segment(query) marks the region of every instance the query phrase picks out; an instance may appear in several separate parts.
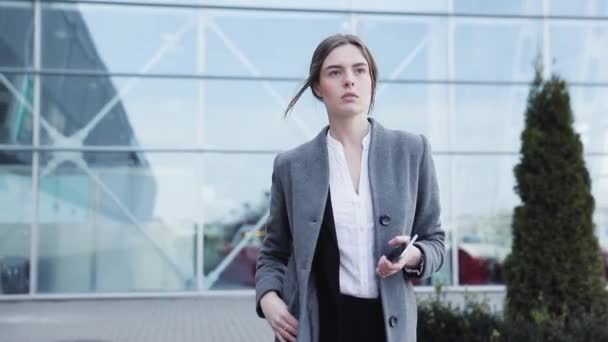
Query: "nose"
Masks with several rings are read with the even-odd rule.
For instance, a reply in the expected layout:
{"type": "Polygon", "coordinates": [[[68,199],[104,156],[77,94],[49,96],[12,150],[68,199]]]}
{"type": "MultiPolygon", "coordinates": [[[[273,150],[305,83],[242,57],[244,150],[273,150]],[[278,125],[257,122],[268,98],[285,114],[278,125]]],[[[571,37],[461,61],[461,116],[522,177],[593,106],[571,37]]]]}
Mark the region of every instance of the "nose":
{"type": "Polygon", "coordinates": [[[350,71],[346,71],[344,74],[344,86],[348,88],[354,86],[354,76],[352,72],[350,71]]]}

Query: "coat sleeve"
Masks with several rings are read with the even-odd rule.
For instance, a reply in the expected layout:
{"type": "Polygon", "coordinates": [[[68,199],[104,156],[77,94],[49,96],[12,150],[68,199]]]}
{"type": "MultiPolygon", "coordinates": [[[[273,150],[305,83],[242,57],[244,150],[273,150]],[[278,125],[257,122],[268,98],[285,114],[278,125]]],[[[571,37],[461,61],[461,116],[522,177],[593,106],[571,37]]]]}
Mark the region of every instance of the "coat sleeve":
{"type": "Polygon", "coordinates": [[[255,283],[256,295],[256,311],[259,317],[265,318],[260,305],[260,300],[268,291],[276,291],[278,295],[282,297],[281,291],[284,279],[287,263],[292,251],[292,238],[286,211],[285,195],[279,174],[279,163],[280,155],[277,155],[274,160],[273,167],[269,209],[269,213],[266,221],[264,225],[265,235],[256,265],[255,283]]]}
{"type": "Polygon", "coordinates": [[[427,278],[440,269],[444,262],[445,252],[445,233],[441,226],[440,217],[440,201],[438,184],[430,146],[426,138],[421,134],[423,150],[419,169],[418,188],[415,215],[413,225],[412,234],[418,234],[418,240],[413,244],[420,249],[423,257],[422,268],[419,272],[412,272],[404,271],[408,278],[427,278]]]}

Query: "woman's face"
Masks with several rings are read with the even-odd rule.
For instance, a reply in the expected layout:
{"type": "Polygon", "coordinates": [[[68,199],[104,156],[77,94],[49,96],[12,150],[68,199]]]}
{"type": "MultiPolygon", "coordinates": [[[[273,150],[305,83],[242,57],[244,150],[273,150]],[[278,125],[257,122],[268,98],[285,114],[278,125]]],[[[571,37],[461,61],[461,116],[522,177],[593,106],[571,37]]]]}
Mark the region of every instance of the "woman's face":
{"type": "Polygon", "coordinates": [[[326,57],[321,68],[319,82],[314,88],[317,95],[323,98],[323,101],[329,114],[341,117],[352,117],[358,115],[366,115],[371,101],[372,82],[368,63],[357,46],[347,44],[336,48],[326,57]]]}

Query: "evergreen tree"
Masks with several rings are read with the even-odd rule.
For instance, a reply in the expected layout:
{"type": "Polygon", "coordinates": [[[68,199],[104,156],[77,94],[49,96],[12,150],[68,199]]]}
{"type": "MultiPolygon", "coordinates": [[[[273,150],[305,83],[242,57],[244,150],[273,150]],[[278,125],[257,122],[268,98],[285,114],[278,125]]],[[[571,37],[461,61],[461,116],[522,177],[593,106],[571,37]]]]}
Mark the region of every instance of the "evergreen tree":
{"type": "Polygon", "coordinates": [[[536,74],[529,93],[525,118],[525,127],[522,135],[521,160],[514,170],[517,183],[515,190],[523,203],[515,208],[512,223],[513,244],[511,253],[505,261],[505,274],[507,289],[506,312],[508,317],[515,320],[531,320],[558,319],[564,322],[589,312],[594,308],[605,308],[607,295],[600,256],[600,251],[592,220],[594,201],[591,192],[591,182],[583,156],[583,148],[579,135],[573,130],[573,116],[566,82],[555,75],[549,80],[542,80],[540,67],[536,67],[536,74]]]}

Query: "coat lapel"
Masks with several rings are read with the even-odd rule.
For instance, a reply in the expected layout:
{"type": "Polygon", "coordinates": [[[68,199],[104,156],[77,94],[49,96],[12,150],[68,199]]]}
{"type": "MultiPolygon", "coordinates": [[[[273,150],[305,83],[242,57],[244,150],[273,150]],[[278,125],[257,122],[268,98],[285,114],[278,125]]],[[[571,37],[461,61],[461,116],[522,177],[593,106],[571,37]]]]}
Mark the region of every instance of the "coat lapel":
{"type": "Polygon", "coordinates": [[[326,137],[329,126],[326,126],[310,143],[307,147],[305,155],[300,161],[293,166],[292,173],[295,177],[293,184],[294,188],[294,205],[297,213],[295,218],[297,234],[296,249],[300,249],[300,256],[307,270],[310,269],[326,205],[329,188],[329,167],[326,137]]]}
{"type": "Polygon", "coordinates": [[[384,254],[389,240],[398,234],[398,230],[394,229],[396,216],[398,216],[396,199],[399,198],[396,193],[396,186],[392,180],[395,179],[394,170],[391,163],[392,159],[390,145],[385,129],[374,119],[370,118],[371,126],[371,135],[368,160],[368,167],[370,188],[373,206],[375,241],[375,260],[377,260],[384,254]],[[391,218],[391,223],[383,226],[380,219],[384,216],[391,218]]]}

